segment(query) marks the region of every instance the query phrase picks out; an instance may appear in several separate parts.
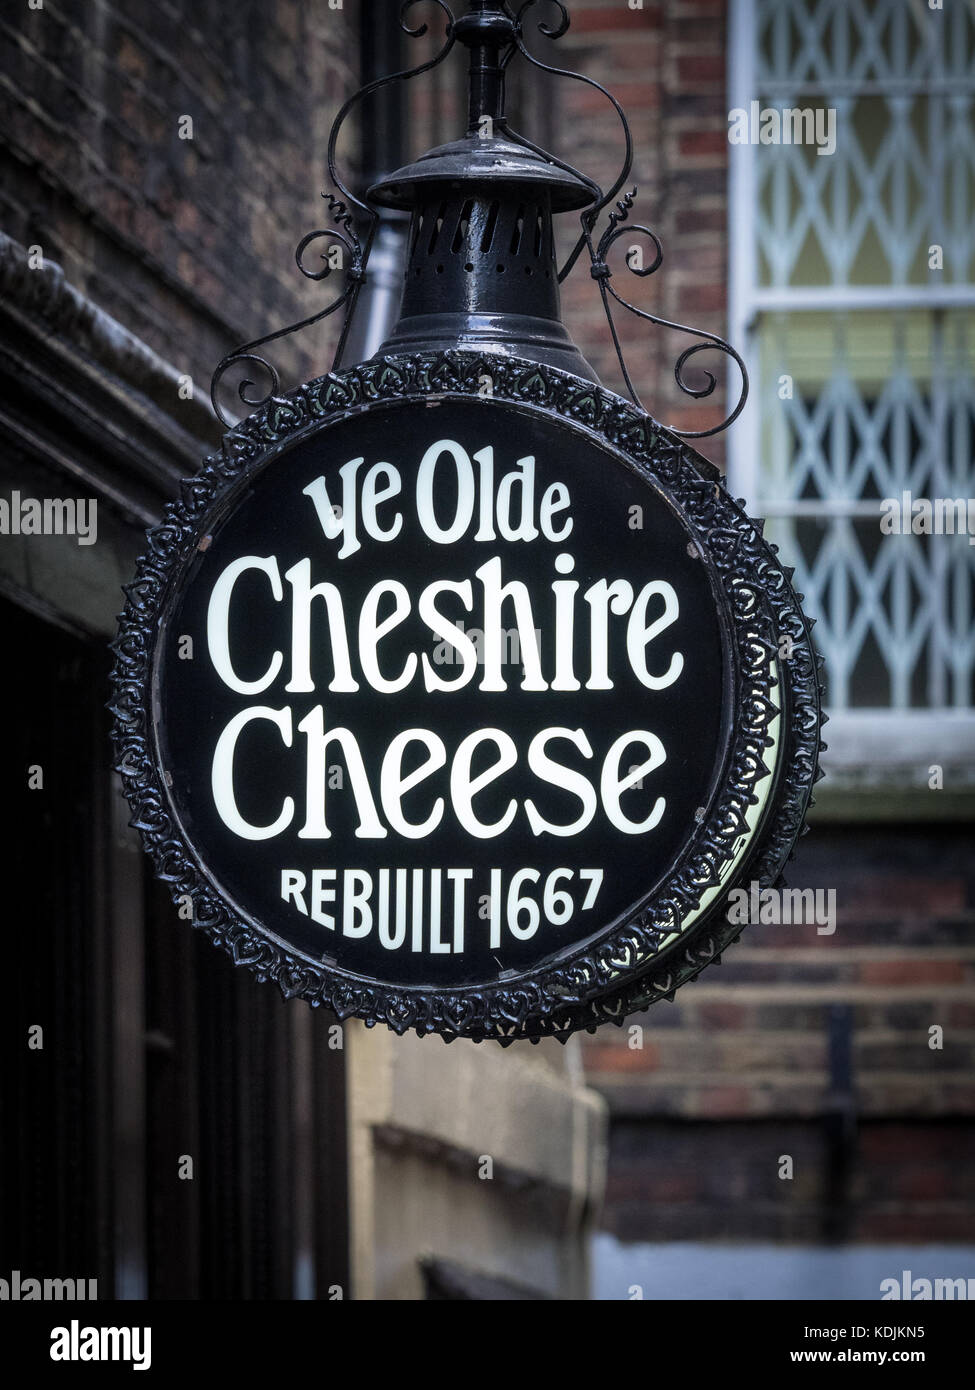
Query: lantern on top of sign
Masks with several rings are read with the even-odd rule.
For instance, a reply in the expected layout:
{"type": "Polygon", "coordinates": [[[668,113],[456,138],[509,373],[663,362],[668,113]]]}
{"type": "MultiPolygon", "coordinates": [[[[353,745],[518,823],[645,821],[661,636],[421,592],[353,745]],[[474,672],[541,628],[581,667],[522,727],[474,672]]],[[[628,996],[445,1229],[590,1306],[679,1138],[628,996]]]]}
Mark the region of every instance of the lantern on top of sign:
{"type": "MultiPolygon", "coordinates": [[[[310,248],[341,246],[345,284],[338,299],[298,328],[342,307],[346,317],[333,370],[288,392],[258,350],[280,333],[240,348],[219,365],[214,384],[240,363],[270,373],[271,388],[257,401],[247,380],[239,394],[252,413],[237,422],[150,535],[115,641],[115,735],[119,770],[146,846],[176,899],[192,902],[194,925],[287,996],[397,1030],[509,1042],[596,1028],[674,995],[742,931],[728,896],[745,884],[775,885],[801,831],[819,766],[821,695],[808,624],[777,556],[684,433],[662,427],[635,399],[626,400],[603,387],[560,321],[559,281],[587,260],[620,352],[611,309],[621,303],[606,258],[623,232],[648,237],[650,275],[662,259],[654,233],[631,223],[629,129],[623,168],[609,191],[512,131],[504,116],[504,68],[513,57],[546,68],[524,46],[522,10],[476,2],[458,19],[438,0],[448,22],[438,57],[388,81],[410,79],[461,46],[470,50],[469,132],[354,195],[334,169],[337,130],[367,86],[340,111],[329,146],[332,227],[303,238],[296,259],[310,278],[326,278],[333,258],[309,270],[310,248]],[[349,367],[341,363],[382,206],[411,214],[400,318],[376,354],[349,367]],[[577,214],[582,234],[561,271],[556,267],[552,216],[577,214]],[[198,658],[179,659],[188,634],[198,658]]],[[[748,387],[739,355],[716,336],[681,327],[695,340],[676,359],[676,382],[693,396],[711,392],[684,379],[696,353],[720,351],[740,369],[739,414],[748,387]]],[[[633,309],[663,330],[680,327],[633,309]]]]}

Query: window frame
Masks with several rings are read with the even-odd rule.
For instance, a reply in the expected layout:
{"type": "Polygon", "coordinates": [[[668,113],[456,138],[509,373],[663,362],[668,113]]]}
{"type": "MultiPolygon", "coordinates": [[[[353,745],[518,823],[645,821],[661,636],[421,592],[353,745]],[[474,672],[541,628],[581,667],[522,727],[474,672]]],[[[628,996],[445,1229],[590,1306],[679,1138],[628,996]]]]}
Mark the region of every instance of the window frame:
{"type": "MultiPolygon", "coordinates": [[[[831,710],[824,765],[829,776],[816,798],[827,815],[893,819],[906,815],[942,819],[972,814],[975,803],[975,710],[940,708],[901,710],[887,706],[831,710]],[[934,764],[942,767],[943,787],[938,797],[929,797],[929,777],[934,764]]],[[[835,286],[791,289],[759,285],[758,240],[755,230],[758,188],[756,147],[750,144],[728,145],[728,337],[741,353],[753,382],[759,381],[759,327],[764,316],[778,312],[937,309],[975,309],[975,283],[934,286],[835,286]]],[[[727,476],[729,488],[755,516],[784,511],[763,499],[761,480],[762,410],[754,394],[727,439],[727,476]]],[[[729,0],[727,86],[729,109],[747,109],[757,94],[757,0],[729,0]]]]}

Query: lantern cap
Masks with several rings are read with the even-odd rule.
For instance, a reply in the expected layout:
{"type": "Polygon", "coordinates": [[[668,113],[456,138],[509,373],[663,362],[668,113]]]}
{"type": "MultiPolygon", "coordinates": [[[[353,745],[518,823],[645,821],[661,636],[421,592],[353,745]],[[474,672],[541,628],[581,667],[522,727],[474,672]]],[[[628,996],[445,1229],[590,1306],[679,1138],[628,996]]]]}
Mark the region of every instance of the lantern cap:
{"type": "Polygon", "coordinates": [[[369,189],[367,197],[382,207],[411,210],[435,188],[443,188],[445,192],[480,191],[488,196],[505,188],[511,198],[526,190],[549,190],[551,212],[580,210],[595,201],[592,189],[572,172],[548,161],[532,150],[501,136],[468,136],[433,148],[414,162],[383,177],[369,189]]]}

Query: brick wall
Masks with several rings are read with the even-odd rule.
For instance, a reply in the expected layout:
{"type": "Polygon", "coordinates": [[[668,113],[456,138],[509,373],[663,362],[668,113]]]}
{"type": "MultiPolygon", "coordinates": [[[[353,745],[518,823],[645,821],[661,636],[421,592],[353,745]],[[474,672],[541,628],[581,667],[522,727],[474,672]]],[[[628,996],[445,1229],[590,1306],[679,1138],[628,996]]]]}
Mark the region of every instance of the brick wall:
{"type": "Polygon", "coordinates": [[[842,1240],[872,1244],[934,1244],[972,1241],[971,1141],[953,1121],[901,1122],[877,1121],[860,1124],[852,1154],[838,1153],[829,1126],[785,1119],[775,1124],[729,1121],[718,1126],[704,1122],[639,1124],[620,1120],[614,1126],[604,1225],[623,1242],[712,1241],[815,1243],[842,1240]],[[779,1178],[780,1160],[786,1154],[793,1159],[793,1180],[779,1178]]]}
{"type": "MultiPolygon", "coordinates": [[[[634,168],[625,190],[637,185],[640,193],[628,220],[648,224],[663,242],[664,261],[654,276],[641,280],[627,271],[624,260],[629,245],[647,245],[646,239],[622,237],[611,255],[617,292],[658,316],[725,335],[727,307],[727,129],[725,0],[644,0],[642,10],[630,9],[624,0],[587,0],[569,5],[572,22],[568,34],[556,44],[547,44],[547,62],[581,70],[612,91],[627,112],[634,140],[634,168]]],[[[643,322],[619,308],[617,321],[633,381],[648,411],[679,429],[709,429],[724,415],[723,368],[714,354],[697,358],[716,371],[720,385],[712,397],[696,401],[678,391],[673,380],[674,359],[693,340],[643,322]]],[[[617,118],[604,97],[580,84],[563,83],[561,115],[569,159],[609,188],[623,151],[617,118]]],[[[606,383],[622,391],[622,382],[596,290],[583,263],[565,286],[564,305],[570,327],[606,383]]],[[[702,452],[720,465],[724,459],[721,436],[703,442],[702,452]]],[[[701,372],[692,365],[686,374],[690,384],[702,384],[701,372]]]]}
{"type": "MultiPolygon", "coordinates": [[[[203,0],[192,7],[167,0],[135,5],[98,0],[83,5],[51,0],[35,11],[23,0],[0,15],[0,225],[7,234],[62,264],[70,282],[205,388],[214,366],[230,347],[315,311],[333,290],[302,279],[293,262],[294,247],[304,232],[324,223],[325,146],[329,120],[349,89],[357,85],[357,47],[349,41],[354,15],[292,0],[203,0]],[[193,139],[180,139],[180,118],[192,117],[193,139]]],[[[282,348],[278,360],[297,376],[327,367],[331,326],[327,323],[299,348],[282,348]]]]}
{"type": "MultiPolygon", "coordinates": [[[[606,1226],[623,1239],[744,1239],[969,1240],[975,1238],[975,1207],[970,1176],[975,1156],[975,870],[969,828],[843,826],[821,821],[803,844],[789,884],[836,891],[839,922],[834,936],[818,935],[813,927],[752,926],[720,965],[633,1024],[644,1024],[642,1051],[629,1048],[630,1030],[604,1029],[586,1041],[587,1075],[610,1102],[613,1120],[606,1226]],[[928,1048],[928,1028],[938,1023],[945,1030],[942,1050],[928,1048]],[[779,1179],[779,1158],[793,1157],[794,1178],[779,1179]]],[[[623,0],[574,0],[570,32],[556,44],[535,43],[545,61],[583,71],[613,91],[627,111],[633,133],[639,198],[630,218],[652,226],[663,242],[664,264],[645,282],[627,273],[622,261],[630,241],[624,237],[614,251],[617,290],[657,315],[727,335],[728,179],[727,0],[647,0],[635,11],[623,0]]],[[[673,358],[691,341],[618,312],[617,320],[634,380],[650,413],[680,429],[709,428],[724,412],[725,393],[695,403],[673,387],[673,358]]],[[[563,82],[557,109],[556,151],[607,184],[621,148],[612,110],[598,93],[563,82]]],[[[571,330],[606,382],[620,390],[620,378],[594,286],[583,263],[564,288],[564,310],[571,330]]],[[[701,442],[701,452],[722,465],[724,445],[721,436],[701,442]]]]}
{"type": "Polygon", "coordinates": [[[586,1041],[588,1080],[608,1098],[615,1119],[608,1206],[608,1225],[626,1239],[726,1237],[800,1239],[835,1233],[862,1240],[974,1240],[975,1222],[972,1183],[975,1137],[975,873],[969,828],[836,828],[820,824],[806,840],[788,878],[791,887],[836,890],[836,926],[833,935],[818,935],[816,926],[756,925],[696,982],[629,1023],[644,1024],[643,1035],[606,1029],[586,1041]],[[780,1157],[793,1156],[794,1179],[778,1178],[780,1157]],[[929,1046],[932,1026],[943,1029],[940,1050],[929,1046]]]}

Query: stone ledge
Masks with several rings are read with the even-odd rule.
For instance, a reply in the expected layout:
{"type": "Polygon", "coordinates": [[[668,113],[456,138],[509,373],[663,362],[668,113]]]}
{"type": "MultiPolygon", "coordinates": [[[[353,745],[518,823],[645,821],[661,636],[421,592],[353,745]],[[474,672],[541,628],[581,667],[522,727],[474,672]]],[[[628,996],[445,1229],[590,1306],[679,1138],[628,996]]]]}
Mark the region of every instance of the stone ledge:
{"type": "Polygon", "coordinates": [[[181,374],[140,339],[69,283],[60,264],[45,258],[37,268],[31,268],[25,248],[0,231],[0,299],[6,312],[21,314],[28,324],[43,330],[47,348],[55,344],[85,356],[123,384],[152,402],[171,422],[174,433],[198,463],[200,445],[216,445],[223,432],[205,393],[187,399],[180,396],[181,374]],[[177,421],[173,407],[178,405],[181,420],[177,421]]]}
{"type": "Polygon", "coordinates": [[[606,1103],[583,1083],[575,1042],[564,1053],[560,1044],[551,1043],[561,1056],[548,1057],[545,1043],[520,1051],[459,1040],[447,1046],[435,1038],[401,1037],[347,1023],[349,1065],[350,1119],[353,1125],[398,1136],[407,1143],[412,1135],[419,1151],[472,1157],[488,1154],[505,1174],[559,1189],[581,1205],[599,1202],[604,1180],[606,1120],[606,1103]]]}

